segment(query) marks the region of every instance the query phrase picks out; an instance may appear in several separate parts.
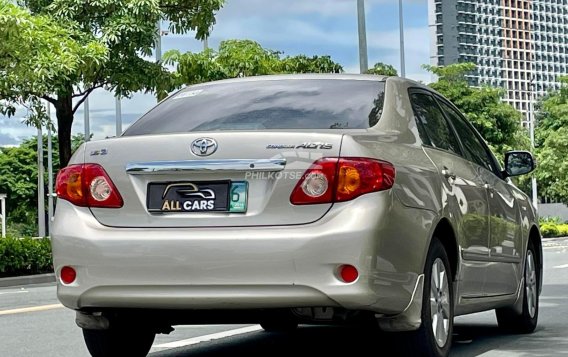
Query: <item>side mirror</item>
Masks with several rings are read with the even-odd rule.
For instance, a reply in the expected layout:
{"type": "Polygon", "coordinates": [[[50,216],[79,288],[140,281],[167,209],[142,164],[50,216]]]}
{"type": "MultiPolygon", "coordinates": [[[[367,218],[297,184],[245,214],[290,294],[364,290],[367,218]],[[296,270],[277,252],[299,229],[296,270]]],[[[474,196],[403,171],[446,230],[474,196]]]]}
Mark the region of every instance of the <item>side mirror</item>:
{"type": "Polygon", "coordinates": [[[536,165],[535,159],[531,153],[527,151],[510,151],[505,154],[505,166],[504,175],[508,177],[524,175],[529,173],[535,169],[536,165]]]}

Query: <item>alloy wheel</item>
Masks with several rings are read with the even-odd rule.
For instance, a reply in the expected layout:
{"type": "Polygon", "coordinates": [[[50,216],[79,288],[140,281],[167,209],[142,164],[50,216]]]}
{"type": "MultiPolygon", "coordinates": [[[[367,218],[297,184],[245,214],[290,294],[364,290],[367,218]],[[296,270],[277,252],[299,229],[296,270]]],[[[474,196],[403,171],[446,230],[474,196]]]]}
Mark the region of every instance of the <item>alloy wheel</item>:
{"type": "Polygon", "coordinates": [[[449,298],[450,294],[448,282],[447,272],[443,261],[439,258],[437,258],[432,265],[430,292],[430,308],[432,328],[433,335],[436,341],[437,345],[441,348],[445,345],[448,339],[450,324],[450,303],[449,298]]]}
{"type": "Polygon", "coordinates": [[[537,307],[537,282],[535,262],[533,253],[530,249],[527,253],[527,256],[525,266],[525,284],[527,304],[528,311],[531,318],[535,316],[536,311],[537,307]]]}

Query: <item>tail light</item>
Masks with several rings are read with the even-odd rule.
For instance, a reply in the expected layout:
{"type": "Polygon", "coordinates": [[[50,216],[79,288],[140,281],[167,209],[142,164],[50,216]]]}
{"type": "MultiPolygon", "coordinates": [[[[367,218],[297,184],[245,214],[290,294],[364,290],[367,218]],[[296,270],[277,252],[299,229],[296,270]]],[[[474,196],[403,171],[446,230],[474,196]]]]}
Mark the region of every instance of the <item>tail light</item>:
{"type": "Polygon", "coordinates": [[[324,158],[314,162],[304,174],[294,189],[290,198],[291,203],[296,205],[326,203],[348,201],[367,193],[391,189],[394,183],[395,173],[394,166],[389,162],[367,158],[324,158]]]}
{"type": "Polygon", "coordinates": [[[81,164],[77,165],[71,165],[62,169],[57,175],[56,184],[56,190],[58,198],[64,199],[78,206],[89,207],[118,208],[123,207],[123,201],[120,194],[104,169],[99,164],[81,164]]]}

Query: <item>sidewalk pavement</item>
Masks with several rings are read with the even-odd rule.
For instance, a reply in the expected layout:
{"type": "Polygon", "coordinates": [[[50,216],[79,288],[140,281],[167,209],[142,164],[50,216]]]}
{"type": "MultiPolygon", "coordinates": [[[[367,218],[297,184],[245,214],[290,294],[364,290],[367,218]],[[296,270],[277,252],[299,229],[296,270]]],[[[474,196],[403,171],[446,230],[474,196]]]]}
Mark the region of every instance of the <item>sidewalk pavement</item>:
{"type": "Polygon", "coordinates": [[[12,287],[26,285],[48,283],[55,282],[55,273],[49,273],[47,274],[42,274],[23,276],[0,278],[0,288],[5,287],[12,287]]]}

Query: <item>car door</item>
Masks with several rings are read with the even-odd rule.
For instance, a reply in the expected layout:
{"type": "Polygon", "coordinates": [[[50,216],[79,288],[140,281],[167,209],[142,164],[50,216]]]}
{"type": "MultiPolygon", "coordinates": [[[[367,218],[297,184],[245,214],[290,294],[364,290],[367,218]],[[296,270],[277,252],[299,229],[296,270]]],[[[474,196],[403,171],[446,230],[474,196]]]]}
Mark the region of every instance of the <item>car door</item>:
{"type": "Polygon", "coordinates": [[[487,194],[480,177],[469,161],[463,158],[459,143],[432,94],[422,90],[411,90],[410,97],[421,138],[424,144],[423,148],[438,169],[442,181],[441,200],[446,217],[450,217],[455,229],[462,259],[458,277],[458,289],[457,294],[459,298],[478,297],[484,295],[485,275],[485,266],[489,258],[488,242],[489,238],[489,211],[487,203],[487,194]]]}
{"type": "Polygon", "coordinates": [[[492,153],[479,134],[467,120],[450,104],[442,99],[438,98],[443,111],[454,127],[459,137],[466,156],[471,160],[478,175],[481,179],[487,192],[490,219],[489,220],[489,252],[491,264],[487,265],[485,293],[490,296],[516,293],[518,277],[518,265],[521,261],[522,241],[520,219],[520,211],[509,185],[502,177],[500,168],[492,153]]]}

